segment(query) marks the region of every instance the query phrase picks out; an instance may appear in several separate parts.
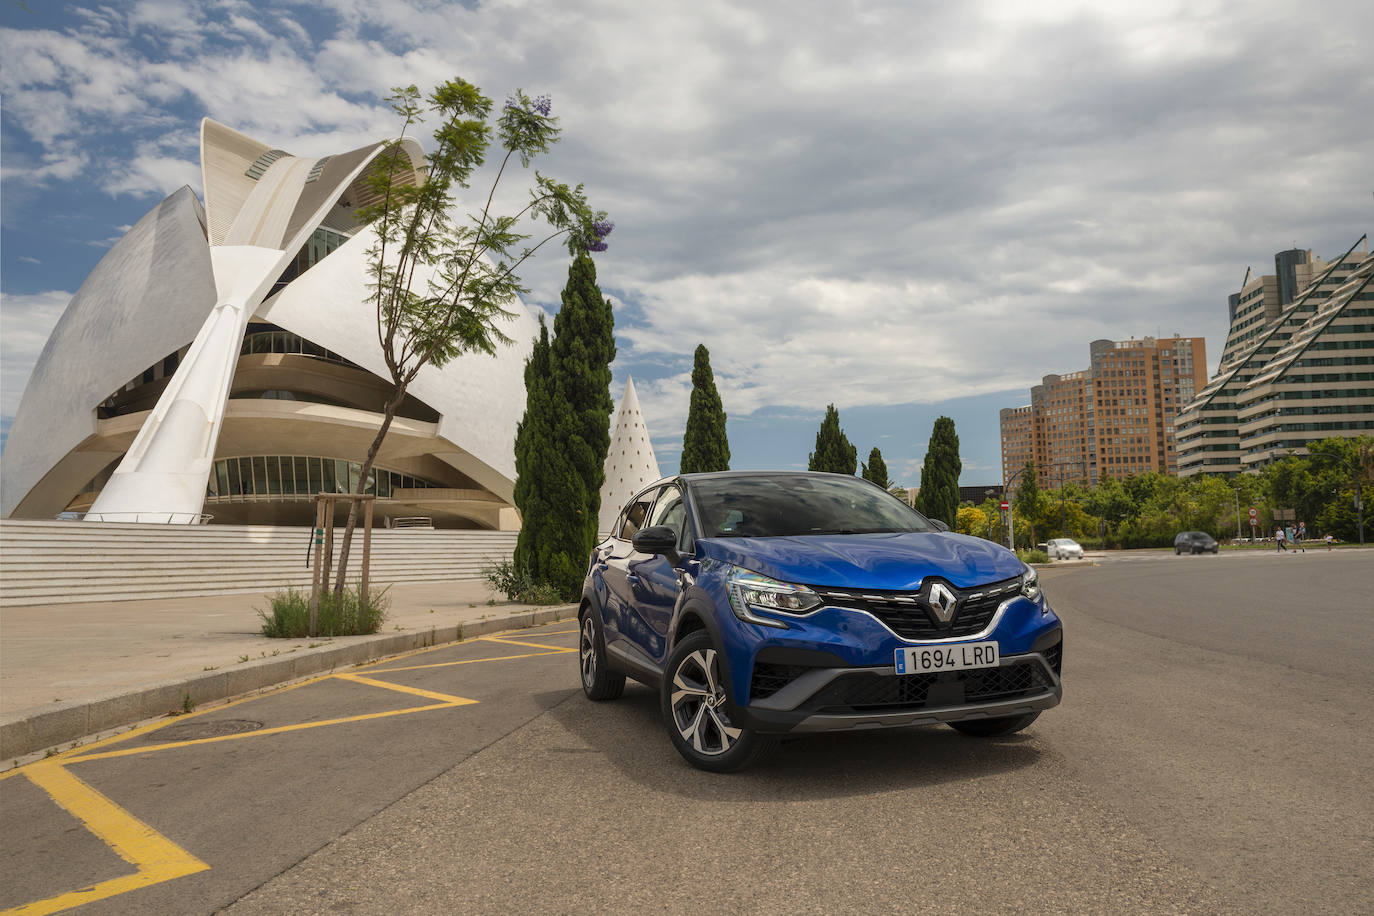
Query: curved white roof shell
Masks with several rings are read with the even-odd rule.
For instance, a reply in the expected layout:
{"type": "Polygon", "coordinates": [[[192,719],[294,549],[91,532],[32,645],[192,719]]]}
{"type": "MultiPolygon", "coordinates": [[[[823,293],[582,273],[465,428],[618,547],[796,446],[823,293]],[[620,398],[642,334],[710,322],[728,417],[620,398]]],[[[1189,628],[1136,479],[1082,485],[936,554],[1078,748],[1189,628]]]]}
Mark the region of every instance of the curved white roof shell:
{"type": "MultiPolygon", "coordinates": [[[[228,401],[247,323],[254,318],[270,321],[388,380],[378,341],[375,312],[366,295],[366,252],[374,234],[356,224],[355,210],[370,202],[365,170],[386,145],[379,143],[322,159],[297,158],[205,118],[201,135],[205,207],[185,187],[162,202],[117,243],[82,284],[39,357],[9,435],[4,456],[3,514],[47,518],[63,510],[84,485],[124,456],[90,510],[141,521],[191,520],[199,515],[227,416],[236,449],[253,439],[245,429],[261,430],[258,446],[277,445],[289,454],[290,438],[260,417],[279,414],[285,406],[228,401]],[[100,420],[96,408],[148,368],[185,349],[153,410],[100,420]],[[322,226],[354,236],[294,279],[267,302],[264,298],[316,229],[322,226]]],[[[443,368],[425,367],[408,392],[440,415],[437,423],[397,424],[411,451],[447,464],[509,505],[513,494],[515,429],[524,401],[523,366],[537,328],[518,301],[514,319],[500,329],[514,340],[492,357],[471,353],[443,368]]],[[[331,428],[338,432],[338,454],[353,454],[359,430],[381,414],[301,404],[293,409],[315,418],[307,439],[316,447],[331,428]]],[[[417,143],[403,141],[411,177],[423,181],[426,161],[417,143]]]]}
{"type": "Polygon", "coordinates": [[[3,456],[3,516],[51,517],[65,508],[65,501],[42,500],[26,507],[25,499],[46,475],[56,471],[65,479],[50,482],[54,491],[75,491],[116,458],[118,453],[84,452],[58,472],[57,464],[97,430],[95,408],[122,385],[193,338],[215,304],[215,290],[204,226],[205,212],[189,187],[182,187],[151,210],[109,250],[79,288],[56,325],[35,364],[10,431],[3,456]]]}
{"type": "Polygon", "coordinates": [[[627,380],[626,390],[621,402],[605,465],[605,478],[600,495],[599,532],[609,532],[618,514],[628,500],[643,487],[661,478],[658,464],[644,419],[632,377],[627,380]]]}

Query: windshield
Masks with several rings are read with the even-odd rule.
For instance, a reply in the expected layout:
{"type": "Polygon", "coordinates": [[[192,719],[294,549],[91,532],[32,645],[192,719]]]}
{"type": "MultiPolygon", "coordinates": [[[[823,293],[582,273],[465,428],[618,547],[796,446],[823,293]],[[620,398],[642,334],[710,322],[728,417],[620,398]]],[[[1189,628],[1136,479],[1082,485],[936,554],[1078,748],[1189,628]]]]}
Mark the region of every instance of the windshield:
{"type": "Polygon", "coordinates": [[[845,476],[824,477],[797,475],[714,477],[688,483],[699,514],[702,537],[773,537],[807,535],[937,531],[930,522],[895,497],[866,482],[845,476]]]}

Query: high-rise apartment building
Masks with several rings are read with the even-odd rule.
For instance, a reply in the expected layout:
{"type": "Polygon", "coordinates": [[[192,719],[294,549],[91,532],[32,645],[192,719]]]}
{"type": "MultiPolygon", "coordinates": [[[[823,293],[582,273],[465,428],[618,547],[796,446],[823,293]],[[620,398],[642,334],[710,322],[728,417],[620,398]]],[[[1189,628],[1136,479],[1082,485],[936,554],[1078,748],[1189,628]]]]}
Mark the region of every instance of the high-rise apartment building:
{"type": "Polygon", "coordinates": [[[1206,356],[1204,339],[1178,337],[1157,339],[1149,337],[1124,341],[1099,340],[1090,343],[1090,368],[1061,375],[1047,375],[1031,391],[1031,404],[1000,411],[1004,481],[1010,481],[1029,462],[1034,462],[1041,486],[1057,486],[1066,479],[1095,483],[1106,477],[1122,478],[1147,471],[1177,473],[1174,421],[1180,405],[1189,402],[1206,380],[1206,356]]]}
{"type": "Polygon", "coordinates": [[[1218,372],[1178,417],[1179,474],[1229,474],[1256,468],[1326,437],[1367,435],[1374,430],[1374,288],[1370,284],[1374,263],[1364,236],[1345,253],[1329,263],[1300,248],[1275,255],[1275,274],[1248,281],[1228,305],[1232,322],[1218,372]]]}

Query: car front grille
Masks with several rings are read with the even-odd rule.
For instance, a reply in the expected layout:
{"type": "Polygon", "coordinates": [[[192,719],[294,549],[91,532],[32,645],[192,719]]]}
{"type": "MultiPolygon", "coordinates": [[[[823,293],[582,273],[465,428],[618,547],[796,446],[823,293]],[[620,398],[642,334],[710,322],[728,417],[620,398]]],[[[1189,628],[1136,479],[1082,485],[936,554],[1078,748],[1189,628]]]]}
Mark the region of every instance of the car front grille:
{"type": "Polygon", "coordinates": [[[1051,687],[1050,675],[1037,659],[1027,659],[998,667],[918,675],[882,675],[866,672],[841,676],[816,693],[802,708],[820,714],[836,714],[874,712],[898,712],[1022,698],[1040,694],[1051,687]]]}
{"type": "Polygon", "coordinates": [[[1015,595],[1020,586],[1020,578],[1014,578],[974,588],[949,588],[959,600],[956,609],[949,623],[942,623],[933,611],[928,598],[930,585],[926,583],[918,591],[872,591],[818,587],[813,589],[831,606],[864,611],[871,614],[900,637],[907,639],[939,639],[969,636],[983,631],[988,627],[1002,602],[1015,595]]]}

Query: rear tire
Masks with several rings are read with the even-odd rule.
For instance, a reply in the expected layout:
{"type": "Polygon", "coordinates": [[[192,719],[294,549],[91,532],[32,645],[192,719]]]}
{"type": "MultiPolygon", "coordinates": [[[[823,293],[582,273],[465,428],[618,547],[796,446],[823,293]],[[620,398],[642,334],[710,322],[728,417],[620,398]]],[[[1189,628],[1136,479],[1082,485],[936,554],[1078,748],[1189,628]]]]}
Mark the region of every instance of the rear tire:
{"type": "Polygon", "coordinates": [[[720,773],[733,772],[748,766],[776,745],[776,737],[733,725],[729,719],[725,699],[725,688],[721,670],[722,658],[708,632],[699,629],[680,640],[669,655],[661,695],[661,708],[672,744],[689,764],[701,770],[720,773]]]}
{"type": "Polygon", "coordinates": [[[610,670],[607,664],[604,637],[598,612],[589,607],[582,613],[579,640],[579,657],[582,687],[587,698],[594,701],[614,700],[623,695],[627,677],[610,670]]]}
{"type": "Polygon", "coordinates": [[[955,730],[969,736],[986,738],[1007,736],[1023,730],[1034,722],[1041,715],[1038,711],[1017,716],[989,719],[961,721],[948,723],[955,730]]]}

